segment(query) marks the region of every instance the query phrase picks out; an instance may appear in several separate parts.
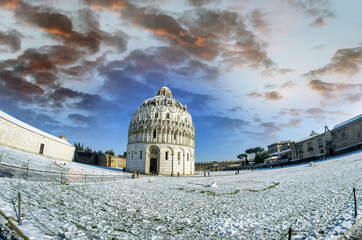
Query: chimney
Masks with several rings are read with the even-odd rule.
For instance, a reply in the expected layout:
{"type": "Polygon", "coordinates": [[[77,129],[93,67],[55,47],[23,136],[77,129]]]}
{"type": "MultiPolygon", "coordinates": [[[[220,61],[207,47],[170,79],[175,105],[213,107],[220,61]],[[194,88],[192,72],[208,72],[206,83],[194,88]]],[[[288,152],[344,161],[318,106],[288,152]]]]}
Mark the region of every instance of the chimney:
{"type": "Polygon", "coordinates": [[[67,137],[61,136],[58,137],[61,139],[67,141],[67,137]]]}

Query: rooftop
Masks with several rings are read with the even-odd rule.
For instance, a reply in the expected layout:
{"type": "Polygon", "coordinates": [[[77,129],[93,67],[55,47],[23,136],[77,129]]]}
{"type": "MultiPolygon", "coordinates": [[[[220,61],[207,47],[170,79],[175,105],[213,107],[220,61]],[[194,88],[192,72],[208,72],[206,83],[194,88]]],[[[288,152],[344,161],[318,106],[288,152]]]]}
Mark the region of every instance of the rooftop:
{"type": "Polygon", "coordinates": [[[11,116],[0,110],[0,117],[21,127],[38,134],[56,141],[72,146],[70,143],[64,140],[52,135],[38,129],[15,118],[11,116]]]}

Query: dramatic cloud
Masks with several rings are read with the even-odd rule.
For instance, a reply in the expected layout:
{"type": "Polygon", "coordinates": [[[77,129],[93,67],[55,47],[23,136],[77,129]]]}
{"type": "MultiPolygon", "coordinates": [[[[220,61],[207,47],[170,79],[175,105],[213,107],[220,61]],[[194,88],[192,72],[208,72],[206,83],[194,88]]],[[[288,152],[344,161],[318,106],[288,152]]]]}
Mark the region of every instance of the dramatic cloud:
{"type": "Polygon", "coordinates": [[[295,6],[303,10],[309,15],[315,19],[309,24],[310,26],[319,27],[327,24],[328,23],[328,19],[334,18],[335,14],[334,10],[331,9],[331,5],[329,1],[330,0],[312,0],[314,1],[308,0],[289,0],[290,3],[295,6]]]}
{"type": "Polygon", "coordinates": [[[316,76],[323,75],[331,73],[336,73],[353,75],[359,73],[362,63],[362,47],[358,47],[354,48],[344,49],[339,49],[332,58],[330,63],[321,68],[309,72],[304,75],[313,79],[316,76]]]}
{"type": "Polygon", "coordinates": [[[309,82],[309,87],[313,90],[317,91],[318,92],[322,95],[325,100],[340,98],[345,101],[353,102],[357,102],[361,100],[362,96],[362,84],[356,84],[334,83],[330,83],[319,80],[313,80],[309,82]]]}
{"type": "Polygon", "coordinates": [[[83,48],[83,50],[87,50],[91,53],[99,52],[101,43],[103,42],[107,45],[116,46],[119,51],[125,51],[127,42],[125,34],[121,32],[113,33],[108,33],[100,30],[98,20],[95,14],[88,10],[81,10],[79,13],[80,19],[86,19],[83,23],[85,33],[75,31],[71,17],[61,11],[39,6],[34,6],[21,2],[20,7],[16,8],[14,11],[16,18],[22,20],[28,24],[35,26],[40,30],[47,33],[51,37],[62,42],[69,47],[83,48]]]}
{"type": "Polygon", "coordinates": [[[126,1],[124,0],[83,0],[85,3],[91,6],[93,10],[99,9],[103,9],[120,10],[126,8],[126,1]]]}
{"type": "Polygon", "coordinates": [[[21,47],[21,40],[22,34],[15,30],[11,30],[6,32],[0,31],[0,53],[3,52],[13,52],[18,51],[21,47]]]}

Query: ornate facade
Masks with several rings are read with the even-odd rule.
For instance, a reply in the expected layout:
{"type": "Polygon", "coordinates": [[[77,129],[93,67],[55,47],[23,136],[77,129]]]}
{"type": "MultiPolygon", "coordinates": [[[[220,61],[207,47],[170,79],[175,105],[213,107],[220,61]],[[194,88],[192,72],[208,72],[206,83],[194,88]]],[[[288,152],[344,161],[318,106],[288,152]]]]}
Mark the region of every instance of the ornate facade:
{"type": "Polygon", "coordinates": [[[160,89],[155,97],[145,100],[140,107],[133,115],[132,119],[129,126],[126,167],[126,171],[139,171],[144,173],[167,174],[181,174],[183,175],[194,174],[195,165],[194,150],[195,132],[191,116],[187,111],[187,107],[182,105],[180,102],[173,98],[170,90],[165,86],[160,89]]]}

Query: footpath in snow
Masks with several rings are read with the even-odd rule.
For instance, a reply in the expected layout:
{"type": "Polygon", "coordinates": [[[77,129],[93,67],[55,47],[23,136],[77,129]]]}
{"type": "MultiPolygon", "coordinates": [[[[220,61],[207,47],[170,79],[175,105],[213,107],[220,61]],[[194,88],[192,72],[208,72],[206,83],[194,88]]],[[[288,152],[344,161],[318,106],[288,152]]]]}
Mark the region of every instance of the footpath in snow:
{"type": "MultiPolygon", "coordinates": [[[[6,197],[11,198],[21,192],[23,209],[22,213],[23,225],[19,228],[34,239],[109,239],[113,238],[130,239],[286,239],[289,228],[292,227],[292,239],[338,239],[355,223],[352,187],[357,189],[358,212],[362,215],[362,151],[316,163],[314,166],[302,165],[269,170],[241,171],[239,175],[229,172],[211,173],[210,177],[197,176],[175,177],[158,176],[154,177],[143,176],[139,179],[132,179],[128,173],[115,173],[123,174],[123,178],[105,181],[98,177],[89,182],[81,178],[61,184],[58,179],[43,181],[44,177],[25,179],[23,170],[10,170],[0,165],[0,192],[6,197]]],[[[27,163],[45,169],[53,160],[7,148],[0,146],[3,162],[21,165],[27,163]]],[[[0,210],[16,221],[17,217],[13,203],[0,198],[0,210]]],[[[95,171],[110,171],[86,166],[75,163],[67,163],[68,173],[73,168],[83,167],[83,171],[91,175],[95,171]]]]}

